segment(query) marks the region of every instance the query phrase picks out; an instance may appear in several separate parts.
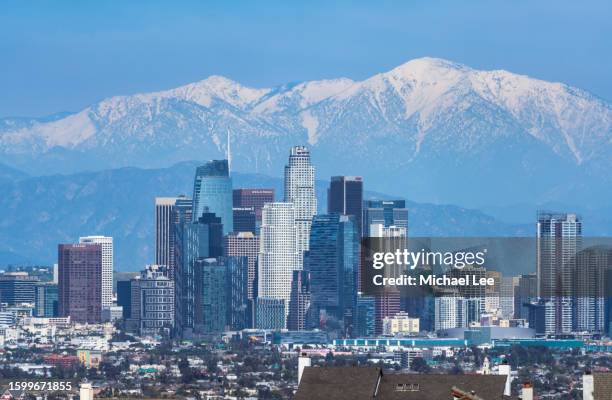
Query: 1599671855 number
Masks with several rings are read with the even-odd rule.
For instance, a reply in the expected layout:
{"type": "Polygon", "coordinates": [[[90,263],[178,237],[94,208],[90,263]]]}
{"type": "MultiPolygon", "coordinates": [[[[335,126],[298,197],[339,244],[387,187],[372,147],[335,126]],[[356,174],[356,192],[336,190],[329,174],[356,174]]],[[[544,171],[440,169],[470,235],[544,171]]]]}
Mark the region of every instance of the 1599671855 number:
{"type": "Polygon", "coordinates": [[[14,382],[9,382],[9,390],[13,390],[34,391],[68,391],[72,389],[72,382],[68,381],[16,381],[14,382]]]}

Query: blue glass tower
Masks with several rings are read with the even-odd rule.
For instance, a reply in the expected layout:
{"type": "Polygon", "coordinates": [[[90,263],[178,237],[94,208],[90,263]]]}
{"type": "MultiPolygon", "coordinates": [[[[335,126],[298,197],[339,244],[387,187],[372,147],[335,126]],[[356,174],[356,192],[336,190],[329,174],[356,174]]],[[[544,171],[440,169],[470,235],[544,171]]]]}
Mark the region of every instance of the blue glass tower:
{"type": "Polygon", "coordinates": [[[233,231],[233,212],[232,208],[233,200],[232,181],[229,175],[228,160],[213,160],[197,168],[194,180],[193,201],[193,221],[197,221],[198,219],[207,208],[209,212],[213,213],[220,217],[223,225],[223,235],[233,231]]]}
{"type": "Polygon", "coordinates": [[[175,277],[176,299],[175,315],[176,321],[175,326],[177,335],[188,337],[193,333],[194,323],[194,312],[196,297],[195,292],[196,288],[195,265],[198,260],[203,258],[220,257],[223,253],[223,228],[220,218],[204,209],[204,211],[197,220],[191,223],[185,222],[180,223],[175,226],[175,238],[176,242],[175,255],[176,266],[175,277]]]}
{"type": "Polygon", "coordinates": [[[324,326],[335,321],[341,323],[345,331],[350,331],[353,321],[356,293],[356,286],[358,263],[358,251],[359,241],[355,217],[351,215],[327,214],[314,216],[310,234],[310,250],[307,256],[306,267],[310,273],[311,307],[315,325],[324,326]]]}

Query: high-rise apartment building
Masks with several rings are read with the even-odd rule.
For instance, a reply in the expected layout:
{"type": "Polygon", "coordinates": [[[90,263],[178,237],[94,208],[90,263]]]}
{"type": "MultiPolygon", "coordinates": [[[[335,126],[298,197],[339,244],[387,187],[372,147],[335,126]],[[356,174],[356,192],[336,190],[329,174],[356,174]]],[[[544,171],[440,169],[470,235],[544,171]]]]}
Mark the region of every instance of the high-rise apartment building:
{"type": "Polygon", "coordinates": [[[436,331],[447,329],[460,328],[468,327],[468,302],[454,290],[450,290],[447,292],[439,295],[435,297],[435,321],[434,325],[436,331]]]}
{"type": "Polygon", "coordinates": [[[327,197],[328,203],[327,207],[328,213],[335,213],[354,216],[356,222],[358,235],[361,235],[362,230],[363,206],[363,178],[359,176],[333,176],[331,179],[327,197]]]}
{"type": "Polygon", "coordinates": [[[114,269],[113,258],[113,238],[106,236],[86,236],[79,238],[79,243],[86,244],[100,244],[102,251],[102,289],[101,296],[102,308],[110,308],[113,304],[113,273],[114,269]]]}
{"type": "MultiPolygon", "coordinates": [[[[458,285],[452,288],[457,291],[458,295],[468,300],[467,319],[468,323],[473,322],[479,322],[482,314],[485,313],[486,301],[486,290],[484,285],[469,285],[458,285]]],[[[471,279],[480,280],[486,277],[487,270],[483,267],[473,265],[469,265],[463,268],[451,268],[449,274],[451,277],[468,279],[469,282],[471,279]]]]}
{"type": "Polygon", "coordinates": [[[60,318],[70,316],[73,322],[90,323],[101,323],[102,295],[102,245],[97,243],[81,243],[79,244],[59,244],[58,249],[58,265],[59,273],[58,296],[58,309],[60,318]]]}
{"type": "Polygon", "coordinates": [[[546,328],[546,333],[557,334],[566,334],[572,332],[573,316],[573,275],[576,265],[576,256],[582,245],[582,221],[578,215],[571,213],[561,213],[539,212],[537,218],[536,250],[538,285],[538,296],[546,302],[551,302],[554,307],[554,313],[547,313],[546,328]]]}
{"type": "MultiPolygon", "coordinates": [[[[309,248],[309,243],[310,229],[313,217],[317,212],[317,201],[315,193],[315,169],[311,162],[309,150],[303,146],[295,146],[291,148],[288,163],[285,167],[284,184],[284,202],[293,204],[295,210],[296,242],[297,250],[300,254],[300,258],[309,248]]],[[[299,260],[300,266],[303,260],[299,260]]]]}
{"type": "Polygon", "coordinates": [[[612,268],[612,248],[604,246],[593,246],[580,251],[577,256],[576,265],[573,277],[573,330],[577,332],[600,333],[606,332],[606,300],[611,297],[611,290],[605,286],[611,284],[606,280],[610,279],[612,268]]]}
{"type": "Polygon", "coordinates": [[[242,189],[233,189],[233,207],[238,208],[253,208],[255,212],[256,220],[258,227],[261,223],[262,215],[262,211],[264,204],[274,202],[275,192],[274,194],[274,189],[254,188],[246,188],[242,189]]]}
{"type": "Polygon", "coordinates": [[[233,231],[232,190],[232,180],[229,174],[228,160],[212,160],[197,168],[194,180],[193,199],[193,221],[197,221],[204,212],[214,213],[220,218],[223,225],[223,233],[226,234],[233,231]]]}
{"type": "Polygon", "coordinates": [[[317,323],[325,324],[328,319],[337,321],[348,330],[352,324],[357,291],[357,272],[359,260],[359,241],[355,219],[354,215],[326,214],[324,215],[316,215],[313,219],[310,235],[310,250],[307,254],[307,268],[310,274],[311,311],[317,323]]]}
{"type": "Polygon", "coordinates": [[[131,280],[131,318],[138,327],[139,336],[154,336],[162,334],[170,334],[173,328],[175,319],[175,296],[174,283],[168,276],[168,267],[164,265],[147,265],[139,277],[131,280]]]}
{"type": "Polygon", "coordinates": [[[201,259],[196,262],[195,271],[195,278],[196,284],[194,321],[195,331],[199,333],[216,333],[231,330],[241,330],[250,327],[247,293],[247,257],[218,257],[201,259]]]}
{"type": "MultiPolygon", "coordinates": [[[[298,251],[296,227],[296,211],[293,203],[269,203],[264,206],[262,214],[262,224],[260,232],[260,243],[258,261],[258,298],[274,299],[283,301],[286,316],[291,293],[291,287],[293,271],[301,269],[301,264],[300,260],[302,253],[298,251]]],[[[275,309],[278,303],[263,301],[259,303],[264,308],[269,305],[275,309]]],[[[279,321],[279,318],[266,318],[266,321],[279,321]]]]}

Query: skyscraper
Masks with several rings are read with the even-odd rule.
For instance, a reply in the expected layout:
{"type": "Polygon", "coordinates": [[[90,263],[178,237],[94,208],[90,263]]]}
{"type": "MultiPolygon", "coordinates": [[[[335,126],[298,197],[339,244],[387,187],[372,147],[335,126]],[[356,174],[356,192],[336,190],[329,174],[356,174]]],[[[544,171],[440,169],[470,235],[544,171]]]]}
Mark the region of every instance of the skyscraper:
{"type": "Polygon", "coordinates": [[[380,224],[386,227],[394,226],[408,229],[408,210],[406,207],[404,200],[364,200],[363,215],[363,236],[368,236],[370,233],[370,226],[373,224],[380,224]]]}
{"type": "Polygon", "coordinates": [[[58,317],[58,285],[56,284],[46,282],[42,283],[37,284],[35,288],[36,298],[34,315],[38,317],[58,317]]]}
{"type": "Polygon", "coordinates": [[[101,294],[102,308],[108,308],[112,306],[113,302],[113,273],[114,269],[113,258],[113,238],[106,236],[88,236],[79,238],[79,243],[88,244],[100,244],[102,251],[102,288],[101,294]]]}
{"type": "MultiPolygon", "coordinates": [[[[407,228],[403,226],[386,226],[381,223],[377,222],[369,225],[369,232],[366,236],[373,238],[381,238],[384,252],[394,252],[399,249],[407,249],[407,228]]],[[[375,296],[375,330],[376,334],[382,334],[382,324],[385,317],[394,317],[397,313],[401,311],[401,296],[399,290],[395,287],[387,287],[383,294],[375,296]]],[[[401,271],[396,271],[391,275],[399,276],[401,271]]],[[[391,269],[387,267],[386,271],[391,274],[391,269]]]]}
{"type": "Polygon", "coordinates": [[[359,240],[357,234],[355,219],[354,215],[327,214],[323,215],[316,215],[313,219],[310,235],[310,250],[307,254],[308,263],[307,267],[310,274],[311,309],[317,325],[325,324],[327,319],[332,319],[341,323],[346,330],[352,325],[356,296],[359,240]]]}
{"type": "Polygon", "coordinates": [[[170,266],[171,264],[171,252],[173,229],[172,225],[173,223],[174,208],[178,198],[176,197],[155,197],[155,219],[156,225],[155,234],[155,264],[170,266]]]}
{"type": "Polygon", "coordinates": [[[593,246],[580,251],[577,256],[576,265],[573,278],[573,313],[574,317],[573,330],[577,332],[602,333],[606,331],[606,299],[612,297],[610,291],[606,287],[612,268],[612,248],[604,246],[593,246]]]}
{"type": "Polygon", "coordinates": [[[256,215],[253,207],[233,207],[233,216],[234,232],[248,232],[257,233],[257,228],[256,215]]]}
{"type": "Polygon", "coordinates": [[[508,319],[514,318],[515,314],[514,301],[515,288],[518,287],[519,281],[519,277],[506,277],[502,276],[501,280],[500,289],[500,296],[499,301],[500,305],[500,309],[503,318],[508,319]]]}
{"type": "MultiPolygon", "coordinates": [[[[294,270],[301,269],[300,259],[302,254],[298,250],[296,228],[296,211],[292,203],[269,203],[264,206],[262,214],[262,224],[260,232],[260,244],[258,262],[258,298],[282,300],[285,307],[285,318],[287,313],[287,308],[291,293],[291,284],[294,270]]],[[[278,302],[258,302],[258,311],[260,303],[263,307],[268,305],[276,307],[278,302]]],[[[278,318],[267,318],[266,321],[279,321],[278,318]]]]}
{"type": "Polygon", "coordinates": [[[169,243],[168,255],[169,254],[168,274],[171,280],[176,280],[175,273],[178,269],[177,264],[177,252],[181,251],[180,247],[182,242],[183,232],[187,224],[191,223],[193,219],[193,203],[192,199],[185,196],[179,196],[176,200],[172,209],[169,243]]]}
{"type": "Polygon", "coordinates": [[[101,323],[102,295],[102,245],[93,243],[83,244],[59,244],[58,250],[59,285],[58,290],[58,309],[60,318],[70,316],[73,321],[84,323],[101,323]]]}
{"type": "Polygon", "coordinates": [[[360,293],[357,295],[356,306],[356,312],[354,332],[354,336],[359,337],[369,337],[375,335],[375,301],[374,297],[364,295],[360,293]]]}
{"type": "MultiPolygon", "coordinates": [[[[486,290],[484,285],[457,285],[452,288],[457,291],[458,295],[468,300],[468,308],[467,322],[480,322],[480,316],[485,312],[486,300],[486,290]]],[[[463,278],[471,281],[472,278],[478,281],[486,277],[487,270],[483,267],[473,265],[469,265],[463,268],[451,268],[449,272],[449,276],[456,278],[463,278]]]]}
{"type": "Polygon", "coordinates": [[[468,306],[468,302],[454,290],[450,290],[445,293],[440,293],[435,299],[435,321],[434,325],[436,331],[440,330],[467,327],[468,306]]]}
{"type": "Polygon", "coordinates": [[[307,329],[307,322],[309,319],[309,315],[311,303],[310,280],[310,275],[308,271],[294,271],[293,274],[291,296],[289,304],[289,309],[287,323],[287,328],[290,330],[294,330],[298,331],[307,329]]]}
{"type": "Polygon", "coordinates": [[[578,215],[570,213],[561,213],[539,212],[538,217],[536,238],[537,242],[536,248],[538,287],[538,296],[546,302],[552,302],[554,309],[554,313],[546,313],[546,333],[566,334],[572,332],[572,317],[573,305],[572,296],[573,274],[576,264],[576,256],[582,245],[582,224],[581,219],[578,215]]]}
{"type": "Polygon", "coordinates": [[[138,331],[141,336],[155,336],[161,334],[169,334],[172,330],[175,321],[174,314],[175,307],[174,300],[175,293],[174,288],[174,283],[168,276],[168,270],[167,266],[153,265],[147,265],[141,273],[140,277],[131,280],[131,284],[132,294],[137,294],[131,296],[131,319],[135,321],[138,325],[138,331]]]}
{"type": "Polygon", "coordinates": [[[259,237],[250,232],[236,232],[225,236],[224,256],[247,257],[248,263],[247,288],[248,298],[250,300],[255,300],[257,289],[256,285],[257,275],[257,261],[259,250],[259,237]]]}
{"type": "Polygon", "coordinates": [[[196,332],[203,333],[214,333],[229,330],[241,330],[249,327],[247,289],[247,257],[216,257],[196,260],[195,269],[195,282],[196,280],[194,323],[196,332]]]}
{"type": "MultiPolygon", "coordinates": [[[[309,242],[310,228],[313,216],[317,213],[317,201],[315,193],[315,169],[311,163],[309,150],[303,146],[295,146],[291,148],[288,164],[285,166],[284,189],[284,202],[289,203],[293,203],[295,210],[295,222],[297,234],[296,248],[302,257],[304,251],[309,250],[309,242]]],[[[300,266],[303,260],[299,260],[300,266]]]]}
{"type": "Polygon", "coordinates": [[[518,319],[523,319],[528,320],[529,314],[528,304],[537,298],[537,274],[524,274],[519,277],[518,285],[515,289],[514,298],[514,317],[518,319]]]}
{"type": "Polygon", "coordinates": [[[242,189],[233,189],[233,207],[240,208],[247,208],[252,207],[255,211],[257,226],[261,224],[263,204],[274,202],[274,189],[257,189],[246,188],[242,189]]]}
{"type": "Polygon", "coordinates": [[[117,281],[116,285],[117,287],[117,305],[122,307],[123,311],[123,319],[126,320],[131,317],[131,280],[124,280],[122,281],[117,281]]]}
{"type": "Polygon", "coordinates": [[[176,269],[175,273],[176,303],[175,313],[176,317],[175,332],[187,337],[193,332],[194,322],[195,283],[194,270],[196,261],[201,258],[220,257],[223,253],[223,228],[220,217],[205,210],[198,219],[192,223],[180,223],[175,226],[176,242],[175,257],[176,269]]]}
{"type": "Polygon", "coordinates": [[[328,190],[328,213],[335,213],[354,216],[356,222],[358,235],[361,235],[362,229],[362,221],[363,215],[362,211],[363,203],[363,178],[359,176],[331,176],[330,186],[328,190]]]}
{"type": "Polygon", "coordinates": [[[212,160],[197,168],[194,180],[193,201],[193,221],[197,221],[202,214],[207,208],[207,212],[214,213],[220,218],[223,225],[223,233],[226,234],[233,231],[232,192],[232,180],[229,174],[228,160],[212,160]]]}

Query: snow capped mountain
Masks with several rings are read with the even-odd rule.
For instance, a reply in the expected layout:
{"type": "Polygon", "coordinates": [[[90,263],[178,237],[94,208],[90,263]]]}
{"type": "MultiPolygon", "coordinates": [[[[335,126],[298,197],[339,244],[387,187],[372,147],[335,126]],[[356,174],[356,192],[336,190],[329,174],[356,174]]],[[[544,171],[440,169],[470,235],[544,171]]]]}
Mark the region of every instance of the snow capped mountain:
{"type": "Polygon", "coordinates": [[[584,188],[601,188],[601,195],[608,193],[612,148],[612,106],[582,90],[559,83],[551,83],[504,71],[482,71],[441,59],[421,58],[361,81],[335,79],[289,84],[273,88],[251,88],[218,75],[174,89],[152,93],[113,97],[92,105],[77,113],[45,120],[0,119],[0,154],[4,163],[30,173],[65,172],[123,166],[160,167],[184,160],[218,158],[225,152],[227,131],[231,131],[234,169],[279,175],[289,146],[301,143],[310,144],[321,177],[336,174],[364,174],[371,189],[407,195],[415,199],[434,201],[454,201],[475,205],[502,198],[506,201],[571,199],[582,201],[584,188]],[[466,185],[480,188],[466,191],[466,185]]]}

